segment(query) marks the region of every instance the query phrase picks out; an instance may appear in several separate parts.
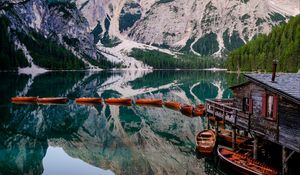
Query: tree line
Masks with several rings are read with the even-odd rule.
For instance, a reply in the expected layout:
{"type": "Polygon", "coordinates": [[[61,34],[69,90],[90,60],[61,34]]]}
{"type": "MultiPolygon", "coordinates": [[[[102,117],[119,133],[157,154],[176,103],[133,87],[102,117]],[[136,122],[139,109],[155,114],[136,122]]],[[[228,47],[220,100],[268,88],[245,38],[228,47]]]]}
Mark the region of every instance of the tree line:
{"type": "Polygon", "coordinates": [[[179,54],[175,56],[155,50],[142,50],[144,49],[133,48],[129,56],[136,58],[136,59],[141,61],[148,65],[149,65],[157,69],[201,69],[215,67],[224,67],[224,60],[219,58],[207,57],[201,57],[191,54],[179,54]]]}
{"type": "Polygon", "coordinates": [[[265,71],[270,72],[272,69],[272,64],[273,60],[278,60],[278,71],[285,72],[297,72],[300,68],[300,16],[298,16],[291,18],[288,23],[278,26],[273,28],[270,34],[266,35],[262,34],[258,36],[239,49],[237,49],[230,53],[226,62],[227,69],[234,71],[265,71]]]}

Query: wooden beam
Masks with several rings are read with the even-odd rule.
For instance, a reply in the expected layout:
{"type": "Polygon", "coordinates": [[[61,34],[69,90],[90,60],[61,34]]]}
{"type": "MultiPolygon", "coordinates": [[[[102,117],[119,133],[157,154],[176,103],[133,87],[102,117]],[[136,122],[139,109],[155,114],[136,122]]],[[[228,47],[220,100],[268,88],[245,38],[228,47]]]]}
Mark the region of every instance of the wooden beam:
{"type": "Polygon", "coordinates": [[[215,126],[216,124],[215,129],[215,134],[218,134],[218,126],[219,124],[218,123],[220,122],[216,121],[215,124],[216,122],[215,126]]]}
{"type": "Polygon", "coordinates": [[[286,157],[287,153],[287,151],[283,145],[282,147],[282,175],[285,175],[287,172],[288,168],[286,158],[287,160],[287,155],[286,157]]]}
{"type": "Polygon", "coordinates": [[[253,159],[257,159],[258,145],[258,137],[255,136],[254,139],[253,152],[253,159]]]}
{"type": "Polygon", "coordinates": [[[287,163],[290,158],[295,152],[296,151],[293,151],[287,156],[285,161],[286,161],[287,163]]]}
{"type": "Polygon", "coordinates": [[[232,133],[233,131],[232,136],[232,148],[234,151],[236,144],[236,129],[237,128],[233,127],[233,129],[232,133]]]}

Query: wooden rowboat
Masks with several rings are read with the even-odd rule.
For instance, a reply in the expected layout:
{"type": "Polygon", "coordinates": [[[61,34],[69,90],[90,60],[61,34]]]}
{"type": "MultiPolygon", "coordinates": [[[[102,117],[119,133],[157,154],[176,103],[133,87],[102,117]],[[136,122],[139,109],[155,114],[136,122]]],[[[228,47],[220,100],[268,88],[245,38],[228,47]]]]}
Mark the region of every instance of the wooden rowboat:
{"type": "Polygon", "coordinates": [[[162,100],[158,99],[138,99],[134,102],[138,105],[148,105],[161,107],[162,105],[162,100]]]}
{"type": "Polygon", "coordinates": [[[84,97],[82,98],[76,98],[75,101],[77,103],[83,104],[87,104],[92,103],[90,104],[101,103],[102,101],[102,99],[100,98],[88,98],[84,97]]]}
{"type": "Polygon", "coordinates": [[[181,106],[181,113],[187,116],[192,116],[193,112],[193,106],[185,104],[186,105],[181,106]]]}
{"type": "Polygon", "coordinates": [[[280,173],[275,169],[258,161],[247,156],[239,153],[235,153],[235,152],[228,149],[224,147],[219,146],[217,150],[218,154],[219,157],[224,161],[228,163],[233,166],[234,169],[243,174],[252,175],[276,175],[280,173]]]}
{"type": "Polygon", "coordinates": [[[202,108],[194,108],[193,111],[193,116],[202,116],[204,113],[204,109],[202,108]]]}
{"type": "Polygon", "coordinates": [[[32,103],[36,103],[37,101],[37,97],[14,97],[10,99],[12,100],[11,101],[14,103],[21,104],[32,103]]]}
{"type": "Polygon", "coordinates": [[[109,99],[105,99],[105,103],[112,105],[123,105],[130,106],[132,101],[131,99],[125,98],[107,98],[109,99]]]}
{"type": "Polygon", "coordinates": [[[246,155],[251,156],[249,155],[253,155],[254,141],[254,140],[255,139],[251,138],[242,143],[238,144],[237,148],[235,152],[246,155]]]}
{"type": "Polygon", "coordinates": [[[216,135],[214,131],[212,130],[204,130],[200,132],[196,135],[196,139],[195,137],[197,147],[196,148],[197,151],[203,154],[211,154],[213,151],[215,145],[216,139],[216,135]]]}
{"type": "MultiPolygon", "coordinates": [[[[223,140],[230,144],[232,144],[232,133],[233,135],[232,131],[227,130],[223,129],[222,128],[218,134],[218,137],[223,140]]],[[[244,142],[249,139],[249,137],[243,136],[239,134],[236,134],[236,144],[240,144],[244,142]]]]}
{"type": "Polygon", "coordinates": [[[166,101],[168,102],[164,102],[164,106],[171,109],[176,110],[177,110],[177,111],[181,109],[181,104],[175,101],[166,101]]]}
{"type": "Polygon", "coordinates": [[[64,104],[68,102],[68,98],[62,97],[47,97],[43,98],[37,98],[37,102],[41,104],[64,104]]]}
{"type": "Polygon", "coordinates": [[[205,105],[203,104],[199,104],[194,107],[196,108],[205,109],[205,105]]]}

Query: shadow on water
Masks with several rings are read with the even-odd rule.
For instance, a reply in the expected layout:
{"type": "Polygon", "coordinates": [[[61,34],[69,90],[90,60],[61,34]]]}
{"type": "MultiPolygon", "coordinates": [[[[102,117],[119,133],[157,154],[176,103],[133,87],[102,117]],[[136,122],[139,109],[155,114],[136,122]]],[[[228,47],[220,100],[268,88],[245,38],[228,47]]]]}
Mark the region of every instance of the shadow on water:
{"type": "Polygon", "coordinates": [[[42,174],[44,166],[50,167],[42,163],[49,147],[61,147],[66,154],[73,158],[77,158],[93,166],[108,169],[117,174],[156,174],[160,172],[164,174],[202,174],[206,172],[195,157],[194,146],[194,135],[206,126],[204,118],[191,118],[183,116],[180,112],[165,108],[134,106],[113,106],[104,104],[100,105],[78,105],[73,100],[78,97],[99,97],[103,98],[114,97],[128,97],[133,99],[144,98],[159,98],[165,100],[175,100],[182,103],[195,104],[202,102],[207,98],[226,97],[231,97],[231,92],[228,87],[239,82],[236,75],[222,72],[194,71],[165,71],[143,72],[137,71],[131,72],[127,71],[109,72],[103,71],[101,72],[51,72],[34,77],[9,73],[1,73],[0,95],[0,174],[42,174]],[[18,105],[9,103],[10,98],[19,94],[29,96],[64,96],[69,98],[70,102],[65,105],[18,105]]]}

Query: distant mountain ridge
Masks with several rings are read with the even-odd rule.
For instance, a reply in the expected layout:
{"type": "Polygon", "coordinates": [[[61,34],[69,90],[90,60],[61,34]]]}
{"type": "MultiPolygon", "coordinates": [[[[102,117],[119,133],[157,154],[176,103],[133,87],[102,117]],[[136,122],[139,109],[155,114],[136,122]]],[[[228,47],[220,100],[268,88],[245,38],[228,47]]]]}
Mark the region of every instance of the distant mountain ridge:
{"type": "Polygon", "coordinates": [[[266,33],[270,32],[272,27],[277,25],[283,22],[287,22],[290,17],[299,14],[299,1],[295,0],[288,1],[272,0],[226,0],[222,1],[214,0],[199,0],[195,1],[187,0],[119,0],[115,1],[95,0],[76,0],[77,6],[89,22],[90,29],[101,28],[98,33],[94,33],[100,44],[104,44],[109,40],[100,40],[108,37],[121,39],[132,40],[136,42],[184,52],[191,52],[198,55],[209,55],[220,56],[227,55],[228,52],[239,47],[261,33],[266,33]]]}
{"type": "Polygon", "coordinates": [[[11,58],[10,53],[0,59],[6,59],[5,62],[15,69],[25,67],[29,68],[58,69],[70,69],[95,68],[110,68],[114,67],[132,69],[146,69],[153,68],[139,59],[135,59],[131,53],[133,48],[145,50],[156,50],[174,56],[183,53],[199,56],[225,57],[231,51],[241,46],[259,34],[270,32],[272,27],[285,22],[291,17],[299,13],[299,1],[295,0],[286,1],[278,0],[226,0],[222,1],[212,0],[120,0],[113,1],[103,0],[4,0],[0,2],[0,15],[4,21],[6,41],[11,49],[16,51],[13,62],[6,60],[11,58]],[[39,42],[26,42],[21,40],[20,35],[30,40],[39,42]],[[42,44],[51,42],[57,50],[52,50],[50,45],[42,44]],[[49,61],[43,54],[43,49],[48,50],[45,55],[49,55],[49,61]],[[38,50],[37,47],[44,47],[38,50]],[[9,22],[5,23],[6,18],[9,22]],[[66,59],[68,63],[64,64],[66,59]],[[62,50],[58,49],[62,46],[62,50]]]}

